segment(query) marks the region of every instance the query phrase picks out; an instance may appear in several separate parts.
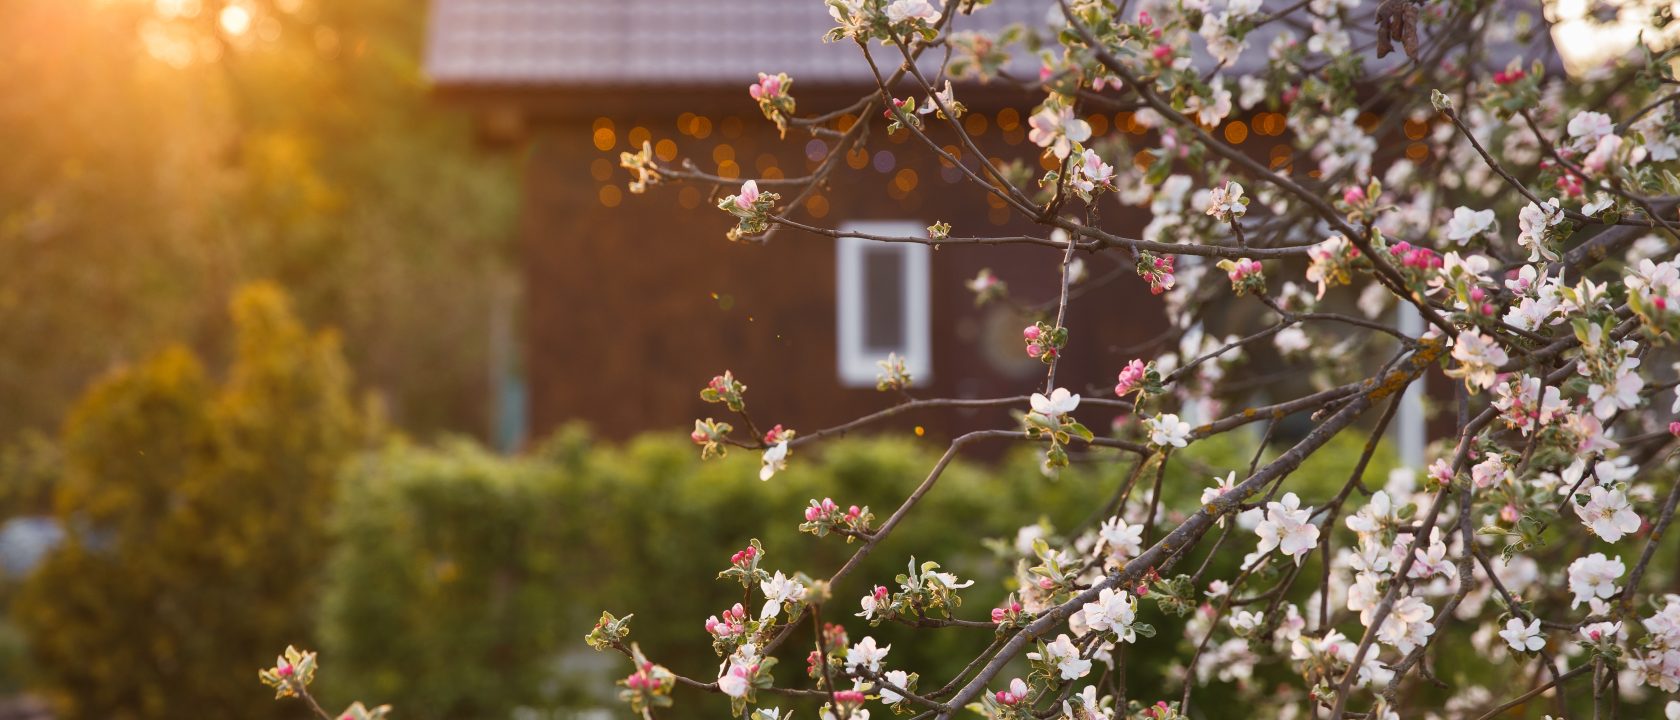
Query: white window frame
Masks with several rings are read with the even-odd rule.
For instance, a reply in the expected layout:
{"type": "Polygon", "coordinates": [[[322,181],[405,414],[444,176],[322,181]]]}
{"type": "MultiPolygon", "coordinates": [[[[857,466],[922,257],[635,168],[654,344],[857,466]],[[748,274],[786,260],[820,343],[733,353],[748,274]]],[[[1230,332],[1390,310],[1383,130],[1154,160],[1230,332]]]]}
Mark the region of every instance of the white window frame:
{"type": "MultiPolygon", "coordinates": [[[[904,264],[903,278],[905,346],[893,351],[905,358],[907,369],[918,384],[932,379],[930,252],[926,243],[890,243],[855,237],[840,237],[836,245],[837,364],[841,383],[850,387],[873,387],[880,372],[879,361],[886,359],[887,352],[869,352],[865,346],[865,302],[864,252],[887,249],[899,253],[904,264]]],[[[917,237],[925,233],[925,223],[908,220],[849,221],[840,226],[840,231],[881,236],[917,237]]]]}

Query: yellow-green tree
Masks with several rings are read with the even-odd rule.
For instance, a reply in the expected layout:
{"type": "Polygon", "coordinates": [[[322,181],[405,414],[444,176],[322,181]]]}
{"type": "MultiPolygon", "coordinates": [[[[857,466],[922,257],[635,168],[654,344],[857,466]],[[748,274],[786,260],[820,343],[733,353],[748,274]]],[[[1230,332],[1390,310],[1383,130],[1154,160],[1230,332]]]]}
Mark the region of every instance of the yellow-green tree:
{"type": "Polygon", "coordinates": [[[92,387],[75,408],[63,429],[63,470],[54,508],[69,537],[29,579],[16,602],[13,615],[28,633],[41,689],[52,695],[66,718],[264,717],[279,710],[254,684],[253,669],[271,661],[275,648],[308,638],[318,567],[324,555],[324,517],[330,508],[338,467],[367,433],[348,395],[348,376],[335,336],[311,333],[294,317],[284,293],[269,284],[240,290],[231,307],[236,347],[223,381],[217,384],[189,351],[169,348],[140,366],[118,370],[92,387]]]}

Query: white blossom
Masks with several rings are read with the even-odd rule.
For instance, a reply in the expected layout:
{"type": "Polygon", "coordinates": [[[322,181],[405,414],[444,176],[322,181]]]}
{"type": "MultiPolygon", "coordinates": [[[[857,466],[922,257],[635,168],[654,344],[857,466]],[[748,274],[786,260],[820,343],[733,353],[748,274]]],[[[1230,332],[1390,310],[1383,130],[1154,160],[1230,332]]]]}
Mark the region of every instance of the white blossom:
{"type": "Polygon", "coordinates": [[[1462,244],[1487,231],[1493,226],[1495,219],[1494,211],[1490,209],[1476,211],[1462,206],[1455,209],[1446,227],[1445,239],[1462,244]]]}
{"type": "Polygon", "coordinates": [[[1537,652],[1545,646],[1546,641],[1541,631],[1541,622],[1537,617],[1530,623],[1526,625],[1518,618],[1510,618],[1505,625],[1505,629],[1499,632],[1499,636],[1505,640],[1512,650],[1519,652],[1537,652]]]}
{"type": "Polygon", "coordinates": [[[1319,528],[1309,522],[1311,508],[1300,508],[1300,499],[1294,492],[1284,494],[1281,502],[1274,501],[1267,504],[1266,517],[1255,530],[1260,540],[1258,551],[1262,554],[1278,549],[1291,556],[1297,564],[1316,546],[1319,536],[1319,528]]]}
{"type": "Polygon", "coordinates": [[[1627,496],[1623,491],[1599,486],[1587,488],[1589,499],[1585,504],[1574,504],[1574,510],[1591,532],[1607,542],[1617,542],[1625,535],[1635,532],[1641,527],[1641,520],[1630,506],[1627,496]]]}
{"type": "Polygon", "coordinates": [[[1168,446],[1181,448],[1186,446],[1193,428],[1188,422],[1184,422],[1175,414],[1166,413],[1145,420],[1144,424],[1149,434],[1151,444],[1164,448],[1168,446]]]}
{"type": "Polygon", "coordinates": [[[775,616],[780,610],[784,603],[798,603],[804,599],[807,589],[798,579],[786,577],[782,571],[776,571],[771,578],[761,581],[761,590],[767,598],[759,617],[763,620],[775,616]]]}
{"type": "Polygon", "coordinates": [[[879,672],[882,662],[892,646],[878,646],[873,636],[867,636],[847,650],[845,660],[845,666],[848,670],[863,668],[873,672],[879,672]]]}
{"type": "Polygon", "coordinates": [[[1089,673],[1092,664],[1090,660],[1081,658],[1079,650],[1066,633],[1058,636],[1055,641],[1046,645],[1045,653],[1032,652],[1027,655],[1029,659],[1047,662],[1056,667],[1062,680],[1075,680],[1089,673]]]}
{"type": "Polygon", "coordinates": [[[1132,626],[1135,621],[1136,601],[1125,590],[1118,591],[1108,588],[1102,588],[1097,601],[1084,604],[1081,611],[1085,621],[1090,629],[1101,632],[1114,632],[1122,642],[1132,643],[1136,641],[1136,636],[1132,626]]]}
{"type": "Polygon", "coordinates": [[[1617,590],[1616,581],[1625,573],[1626,568],[1619,556],[1612,560],[1601,553],[1596,552],[1572,562],[1568,568],[1568,586],[1574,597],[1571,608],[1591,599],[1605,599],[1614,595],[1617,590]]]}

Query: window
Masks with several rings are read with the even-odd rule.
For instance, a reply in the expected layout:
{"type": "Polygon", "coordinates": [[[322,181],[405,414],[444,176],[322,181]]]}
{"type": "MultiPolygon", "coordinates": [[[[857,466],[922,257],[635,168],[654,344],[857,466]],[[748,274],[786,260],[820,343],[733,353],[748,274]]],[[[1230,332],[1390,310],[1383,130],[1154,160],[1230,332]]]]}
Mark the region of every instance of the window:
{"type": "MultiPolygon", "coordinates": [[[[919,383],[931,379],[929,249],[925,244],[881,242],[846,236],[837,241],[837,338],[839,375],[843,384],[850,386],[873,386],[881,368],[876,364],[893,352],[906,359],[906,367],[919,383]]],[[[885,236],[921,236],[926,228],[912,221],[860,221],[843,224],[842,231],[885,236]]]]}

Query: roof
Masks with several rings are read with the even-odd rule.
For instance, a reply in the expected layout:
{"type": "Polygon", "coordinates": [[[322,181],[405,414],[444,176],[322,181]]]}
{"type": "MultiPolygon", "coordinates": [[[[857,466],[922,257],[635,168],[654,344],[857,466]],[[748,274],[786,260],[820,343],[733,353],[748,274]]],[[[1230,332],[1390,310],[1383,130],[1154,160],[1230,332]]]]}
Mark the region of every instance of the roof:
{"type": "MultiPolygon", "coordinates": [[[[727,4],[697,0],[433,0],[424,66],[434,82],[443,86],[531,86],[605,88],[625,86],[746,85],[760,72],[786,72],[804,84],[858,84],[871,82],[868,69],[850,42],[824,43],[820,38],[836,24],[818,0],[731,0],[727,4]]],[[[994,30],[1016,22],[1042,24],[1056,0],[1012,0],[996,3],[971,17],[955,18],[956,28],[994,30]]]]}
{"type": "MultiPolygon", "coordinates": [[[[433,0],[425,59],[426,71],[438,86],[460,88],[621,90],[628,87],[706,88],[746,86],[761,72],[786,72],[804,86],[872,85],[868,68],[851,42],[824,43],[821,37],[836,25],[820,0],[550,0],[433,0]]],[[[1056,0],[998,0],[971,16],[955,17],[952,29],[994,31],[1018,22],[1042,29],[1059,13],[1056,0]]],[[[1557,60],[1547,33],[1541,32],[1531,46],[1520,46],[1508,37],[1492,40],[1494,57],[1541,57],[1554,66],[1557,60]]],[[[1246,52],[1233,67],[1239,72],[1252,72],[1265,62],[1266,47],[1287,23],[1275,23],[1250,33],[1246,52]]],[[[1029,78],[1037,72],[1037,60],[1029,53],[1017,53],[1011,70],[1029,78]]],[[[1407,60],[1398,51],[1382,61],[1369,56],[1365,67],[1375,72],[1395,68],[1407,60]]],[[[1535,0],[1497,0],[1507,14],[1536,8],[1535,0]]],[[[1199,67],[1213,66],[1200,40],[1191,49],[1199,67]]],[[[930,73],[938,60],[931,52],[924,60],[930,73]]],[[[882,61],[891,50],[874,46],[882,61]]]]}

